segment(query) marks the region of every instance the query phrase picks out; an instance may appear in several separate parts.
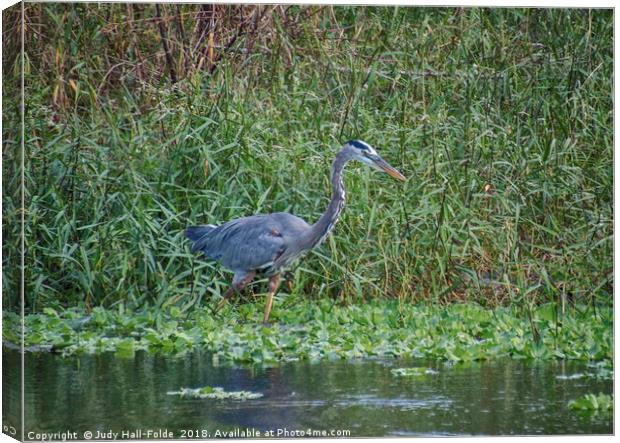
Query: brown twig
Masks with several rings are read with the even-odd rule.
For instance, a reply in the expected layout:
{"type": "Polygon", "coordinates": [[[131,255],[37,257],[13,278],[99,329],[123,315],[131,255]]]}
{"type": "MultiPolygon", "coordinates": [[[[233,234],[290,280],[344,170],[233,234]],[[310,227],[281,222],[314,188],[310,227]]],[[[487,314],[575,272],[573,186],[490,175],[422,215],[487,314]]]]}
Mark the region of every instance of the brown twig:
{"type": "Polygon", "coordinates": [[[183,20],[181,11],[179,3],[176,5],[177,13],[177,29],[179,33],[181,38],[184,60],[185,74],[189,73],[189,62],[191,58],[191,50],[190,45],[185,32],[183,24],[183,20]]]}
{"type": "Polygon", "coordinates": [[[168,45],[167,40],[167,36],[166,29],[162,20],[161,19],[161,13],[159,4],[156,4],[156,15],[157,15],[160,34],[165,54],[167,64],[168,64],[171,81],[174,85],[177,81],[177,79],[173,64],[173,62],[168,45]]]}

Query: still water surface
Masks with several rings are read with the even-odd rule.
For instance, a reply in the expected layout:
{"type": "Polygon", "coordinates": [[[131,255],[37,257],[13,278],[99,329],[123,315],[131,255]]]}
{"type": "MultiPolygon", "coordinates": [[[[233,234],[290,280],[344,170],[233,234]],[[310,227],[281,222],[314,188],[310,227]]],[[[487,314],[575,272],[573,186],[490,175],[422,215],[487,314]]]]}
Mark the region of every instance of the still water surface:
{"type": "MultiPolygon", "coordinates": [[[[566,376],[587,372],[585,364],[569,362],[524,362],[507,360],[464,366],[401,360],[323,361],[317,363],[295,362],[271,368],[216,367],[208,354],[197,353],[179,358],[168,358],[139,353],[132,359],[120,359],[111,355],[89,356],[66,359],[51,354],[29,353],[26,357],[26,432],[77,432],[81,439],[85,431],[117,432],[143,430],[142,438],[147,438],[146,430],[166,430],[178,437],[195,433],[214,437],[216,431],[255,430],[263,435],[267,431],[348,430],[352,437],[376,436],[556,434],[613,433],[612,417],[583,417],[568,409],[567,402],[587,393],[612,393],[612,382],[566,376]],[[184,387],[208,386],[222,386],[227,391],[247,390],[264,394],[263,398],[243,402],[180,398],[166,394],[184,387]],[[413,366],[433,367],[439,373],[421,378],[398,378],[389,371],[394,368],[413,366]]],[[[10,382],[9,377],[19,377],[19,353],[3,349],[4,422],[18,423],[19,386],[10,382]]]]}

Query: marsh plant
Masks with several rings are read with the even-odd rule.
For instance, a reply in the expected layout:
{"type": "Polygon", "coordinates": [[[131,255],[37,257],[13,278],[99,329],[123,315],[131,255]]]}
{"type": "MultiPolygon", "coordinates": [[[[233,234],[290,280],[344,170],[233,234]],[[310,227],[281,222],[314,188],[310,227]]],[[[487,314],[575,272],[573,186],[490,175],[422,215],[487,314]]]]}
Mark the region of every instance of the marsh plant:
{"type": "MultiPolygon", "coordinates": [[[[271,328],[256,323],[263,308],[259,303],[249,303],[236,308],[229,306],[216,318],[208,308],[195,308],[187,315],[175,307],[165,312],[150,310],[122,312],[97,307],[86,317],[80,308],[56,312],[50,309],[43,314],[31,314],[25,320],[27,350],[51,351],[66,356],[114,352],[118,358],[133,358],[137,350],[165,356],[181,356],[196,350],[210,352],[214,365],[237,364],[255,364],[268,365],[300,360],[410,357],[455,363],[507,358],[535,360],[564,360],[601,361],[593,366],[588,376],[604,379],[612,378],[613,328],[613,310],[600,307],[595,316],[587,306],[576,306],[570,315],[557,319],[554,315],[555,304],[548,303],[533,310],[531,320],[517,307],[483,308],[474,304],[453,304],[446,306],[422,306],[402,305],[396,300],[371,301],[362,305],[341,306],[326,299],[318,301],[304,301],[289,297],[281,306],[274,307],[271,328]]],[[[6,312],[4,316],[4,341],[19,346],[19,315],[6,312]]],[[[397,376],[433,375],[425,368],[400,368],[393,374],[397,376]]]]}
{"type": "Polygon", "coordinates": [[[217,400],[233,400],[242,401],[264,397],[263,394],[247,391],[226,391],[220,387],[215,387],[207,386],[200,388],[183,388],[179,391],[171,391],[166,394],[178,396],[185,398],[210,399],[217,400]]]}
{"type": "MultiPolygon", "coordinates": [[[[292,306],[305,298],[349,306],[394,299],[405,317],[411,305],[441,306],[453,302],[474,302],[486,307],[513,306],[538,344],[546,339],[535,322],[542,304],[558,325],[578,307],[595,316],[612,301],[613,176],[612,169],[613,14],[611,10],[369,7],[25,3],[25,53],[19,54],[19,10],[8,10],[3,17],[5,81],[3,123],[3,303],[9,311],[20,306],[20,216],[25,215],[25,313],[48,314],[48,323],[70,306],[100,319],[101,307],[116,313],[175,317],[212,302],[226,290],[229,276],[214,264],[191,255],[182,230],[192,223],[215,223],[260,212],[287,211],[315,221],[327,205],[330,163],[336,148],[349,138],[366,139],[410,179],[401,187],[380,186],[383,176],[367,171],[347,175],[348,206],[330,239],[292,272],[296,284],[278,295],[292,306]],[[21,209],[20,175],[19,84],[22,65],[25,85],[25,208],[21,209]]],[[[244,295],[250,302],[262,292],[260,284],[244,295]]]]}

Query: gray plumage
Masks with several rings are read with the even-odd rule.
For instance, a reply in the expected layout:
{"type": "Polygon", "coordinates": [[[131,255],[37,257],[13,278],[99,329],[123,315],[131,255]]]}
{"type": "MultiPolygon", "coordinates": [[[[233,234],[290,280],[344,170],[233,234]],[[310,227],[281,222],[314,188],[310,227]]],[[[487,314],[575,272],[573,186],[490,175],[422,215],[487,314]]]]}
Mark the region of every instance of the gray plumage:
{"type": "Polygon", "coordinates": [[[191,227],[186,231],[187,236],[194,241],[192,252],[201,252],[210,259],[221,262],[222,266],[235,272],[235,279],[241,279],[248,271],[255,270],[269,276],[274,275],[280,268],[290,264],[296,256],[296,252],[302,252],[300,245],[296,240],[305,235],[311,227],[304,220],[289,213],[273,213],[245,217],[233,220],[216,227],[207,226],[191,227]]]}
{"type": "Polygon", "coordinates": [[[279,274],[282,269],[291,265],[296,259],[322,242],[335,226],[345,203],[345,191],[342,179],[342,173],[347,162],[354,159],[386,172],[392,176],[402,180],[406,179],[400,173],[385,162],[369,144],[358,140],[353,140],[346,143],[336,157],[332,166],[331,182],[333,195],[327,209],[317,222],[311,225],[299,217],[284,212],[250,216],[236,219],[218,226],[212,225],[193,226],[186,229],[185,234],[193,242],[191,252],[202,252],[206,257],[220,262],[222,266],[233,271],[234,275],[232,288],[224,295],[224,300],[250,282],[258,272],[270,277],[270,290],[264,321],[268,319],[272,298],[278,283],[279,274]]]}

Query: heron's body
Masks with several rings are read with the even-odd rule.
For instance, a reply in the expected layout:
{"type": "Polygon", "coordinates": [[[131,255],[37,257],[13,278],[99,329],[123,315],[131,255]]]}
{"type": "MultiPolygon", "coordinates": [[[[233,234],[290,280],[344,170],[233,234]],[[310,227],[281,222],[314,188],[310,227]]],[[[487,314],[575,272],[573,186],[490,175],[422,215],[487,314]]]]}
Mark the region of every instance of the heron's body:
{"type": "Polygon", "coordinates": [[[302,219],[291,214],[282,212],[278,213],[263,214],[239,218],[225,223],[219,226],[201,226],[188,228],[187,236],[195,242],[192,247],[192,252],[202,251],[206,256],[221,263],[223,267],[229,269],[235,273],[235,279],[243,278],[248,271],[255,271],[270,277],[278,273],[280,269],[288,267],[302,254],[307,251],[304,244],[300,244],[297,240],[306,238],[312,227],[302,219]],[[226,247],[230,242],[234,242],[238,247],[232,248],[226,247]]]}
{"type": "Polygon", "coordinates": [[[192,252],[202,251],[208,258],[218,261],[226,268],[234,272],[232,287],[227,291],[222,302],[249,283],[259,273],[270,277],[269,294],[265,311],[264,322],[268,320],[273,296],[277,288],[281,270],[289,266],[302,255],[321,243],[331,231],[337,222],[345,203],[345,194],[342,173],[347,162],[352,159],[357,159],[374,167],[383,169],[395,178],[404,179],[402,175],[379,157],[371,146],[359,141],[352,141],[345,144],[334,160],[331,178],[333,195],[327,209],[317,222],[311,225],[299,217],[283,212],[250,216],[232,220],[221,225],[206,225],[190,227],[186,230],[186,236],[193,241],[192,252]]]}

